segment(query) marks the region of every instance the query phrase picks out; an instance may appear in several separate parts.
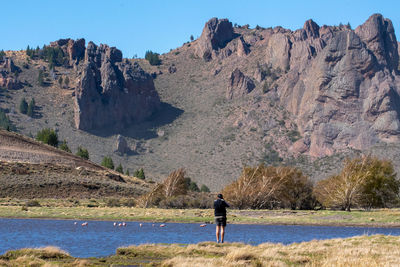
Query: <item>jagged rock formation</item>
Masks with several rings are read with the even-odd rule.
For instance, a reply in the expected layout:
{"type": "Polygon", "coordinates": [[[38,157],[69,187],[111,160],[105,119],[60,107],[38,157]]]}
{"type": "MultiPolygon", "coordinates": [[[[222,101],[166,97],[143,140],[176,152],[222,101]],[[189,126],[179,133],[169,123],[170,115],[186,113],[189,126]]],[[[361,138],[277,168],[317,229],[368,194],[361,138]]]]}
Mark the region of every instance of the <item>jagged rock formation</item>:
{"type": "Polygon", "coordinates": [[[225,47],[225,45],[235,37],[233,30],[232,23],[226,19],[222,19],[212,18],[206,23],[201,36],[198,40],[196,51],[197,56],[204,59],[204,60],[209,61],[214,58],[218,55],[218,50],[225,47]]]}
{"type": "Polygon", "coordinates": [[[82,130],[89,130],[100,129],[109,127],[120,128],[124,127],[130,124],[142,121],[150,116],[159,107],[160,101],[158,94],[154,87],[153,80],[149,74],[144,71],[137,63],[132,64],[126,60],[122,61],[122,54],[120,50],[103,44],[97,46],[93,42],[89,42],[85,54],[85,58],[78,84],[75,91],[75,127],[82,130]]]}
{"type": "Polygon", "coordinates": [[[240,70],[236,68],[231,74],[230,83],[229,87],[227,88],[226,97],[228,100],[231,99],[241,97],[251,92],[255,87],[254,82],[249,77],[244,75],[240,70]]]}
{"type": "Polygon", "coordinates": [[[117,139],[115,145],[115,152],[120,154],[122,155],[130,152],[131,151],[130,147],[129,147],[127,142],[123,136],[119,135],[118,134],[117,139]]]}
{"type": "MultiPolygon", "coordinates": [[[[258,62],[254,72],[254,79],[263,86],[263,92],[277,96],[280,102],[294,117],[302,138],[295,143],[290,150],[294,153],[306,153],[312,156],[331,155],[337,151],[348,148],[364,150],[381,141],[390,142],[400,140],[400,86],[398,72],[399,57],[398,46],[392,22],[379,14],[374,14],[362,25],[353,30],[348,25],[321,27],[311,20],[306,21],[302,29],[292,31],[280,27],[250,31],[247,27],[232,28],[231,23],[225,19],[221,20],[214,18],[207,22],[194,50],[198,56],[208,60],[221,60],[236,55],[239,59],[230,59],[240,62],[240,57],[248,57],[254,49],[264,56],[263,60],[258,62]]],[[[226,99],[239,98],[251,92],[255,86],[252,80],[236,69],[231,75],[226,93],[226,99]]]]}
{"type": "Polygon", "coordinates": [[[285,68],[287,72],[279,81],[277,92],[283,105],[296,116],[296,121],[303,137],[293,148],[301,148],[299,152],[307,151],[312,156],[330,155],[337,151],[348,147],[363,150],[380,141],[397,141],[400,133],[400,123],[399,88],[397,72],[398,62],[397,42],[391,22],[376,13],[354,31],[346,27],[330,27],[326,26],[319,28],[313,21],[307,21],[303,29],[295,32],[278,33],[280,41],[275,44],[280,52],[273,56],[267,58],[272,65],[285,68]]]}
{"type": "Polygon", "coordinates": [[[71,39],[67,38],[69,39],[60,39],[56,41],[50,43],[51,48],[52,47],[58,47],[62,49],[64,53],[64,54],[68,56],[69,62],[68,60],[69,65],[72,65],[77,63],[84,58],[85,52],[85,39],[81,38],[76,40],[71,39]]]}
{"type": "Polygon", "coordinates": [[[22,88],[22,84],[21,83],[16,77],[12,77],[11,74],[15,74],[14,75],[20,71],[18,67],[16,67],[12,59],[11,58],[3,57],[5,58],[0,58],[0,87],[2,88],[9,89],[13,90],[22,88]]]}

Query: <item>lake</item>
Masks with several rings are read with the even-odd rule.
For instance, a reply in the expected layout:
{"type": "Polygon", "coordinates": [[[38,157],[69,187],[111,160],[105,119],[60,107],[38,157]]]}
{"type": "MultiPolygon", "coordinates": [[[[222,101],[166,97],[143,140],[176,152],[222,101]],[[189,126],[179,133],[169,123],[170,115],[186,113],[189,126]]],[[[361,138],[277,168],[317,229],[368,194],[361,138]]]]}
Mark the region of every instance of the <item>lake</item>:
{"type": "MultiPolygon", "coordinates": [[[[114,222],[106,221],[88,221],[88,226],[80,226],[84,222],[80,221],[63,220],[17,219],[0,219],[0,254],[4,254],[8,250],[13,250],[27,247],[32,248],[47,246],[56,246],[68,252],[71,256],[84,258],[89,257],[100,257],[114,254],[118,247],[148,243],[196,243],[204,241],[215,241],[215,225],[210,224],[203,227],[199,224],[187,223],[166,223],[164,227],[160,227],[160,223],[143,222],[140,228],[140,222],[127,222],[127,226],[114,226],[114,222]]],[[[225,242],[241,242],[255,245],[268,242],[288,244],[296,242],[309,241],[315,239],[323,239],[342,238],[360,235],[382,234],[387,235],[400,235],[400,228],[339,227],[327,226],[298,226],[276,225],[259,225],[229,224],[226,229],[225,242]]]]}

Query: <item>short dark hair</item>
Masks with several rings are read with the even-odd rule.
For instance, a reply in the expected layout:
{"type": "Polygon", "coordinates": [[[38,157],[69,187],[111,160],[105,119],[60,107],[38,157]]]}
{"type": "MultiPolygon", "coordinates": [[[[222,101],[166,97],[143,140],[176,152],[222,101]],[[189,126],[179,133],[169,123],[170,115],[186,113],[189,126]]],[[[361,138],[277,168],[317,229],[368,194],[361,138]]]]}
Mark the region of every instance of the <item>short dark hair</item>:
{"type": "Polygon", "coordinates": [[[223,199],[223,195],[222,194],[218,194],[217,197],[221,199],[223,199]]]}

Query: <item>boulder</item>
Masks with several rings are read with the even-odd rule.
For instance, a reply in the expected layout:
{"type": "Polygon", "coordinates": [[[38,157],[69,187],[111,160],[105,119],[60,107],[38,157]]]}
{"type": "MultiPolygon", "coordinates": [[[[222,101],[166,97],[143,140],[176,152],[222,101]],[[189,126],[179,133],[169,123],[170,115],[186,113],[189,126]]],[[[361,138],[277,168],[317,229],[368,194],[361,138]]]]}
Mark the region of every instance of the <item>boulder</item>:
{"type": "Polygon", "coordinates": [[[168,71],[170,74],[175,73],[177,70],[176,66],[174,65],[176,64],[171,64],[173,65],[169,66],[168,71]]]}
{"type": "Polygon", "coordinates": [[[236,68],[232,73],[230,79],[230,84],[227,89],[226,94],[226,98],[229,99],[227,100],[241,97],[251,92],[255,87],[254,83],[251,78],[248,77],[243,74],[240,70],[236,68]]]}

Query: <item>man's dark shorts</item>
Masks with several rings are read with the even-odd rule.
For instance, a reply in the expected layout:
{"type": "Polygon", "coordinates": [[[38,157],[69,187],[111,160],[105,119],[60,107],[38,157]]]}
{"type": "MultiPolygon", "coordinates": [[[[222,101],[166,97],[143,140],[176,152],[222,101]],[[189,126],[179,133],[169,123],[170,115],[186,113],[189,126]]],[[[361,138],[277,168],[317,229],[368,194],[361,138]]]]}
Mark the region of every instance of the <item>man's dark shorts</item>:
{"type": "Polygon", "coordinates": [[[215,218],[215,222],[217,226],[224,226],[225,228],[227,219],[228,218],[220,216],[216,216],[215,218]]]}

